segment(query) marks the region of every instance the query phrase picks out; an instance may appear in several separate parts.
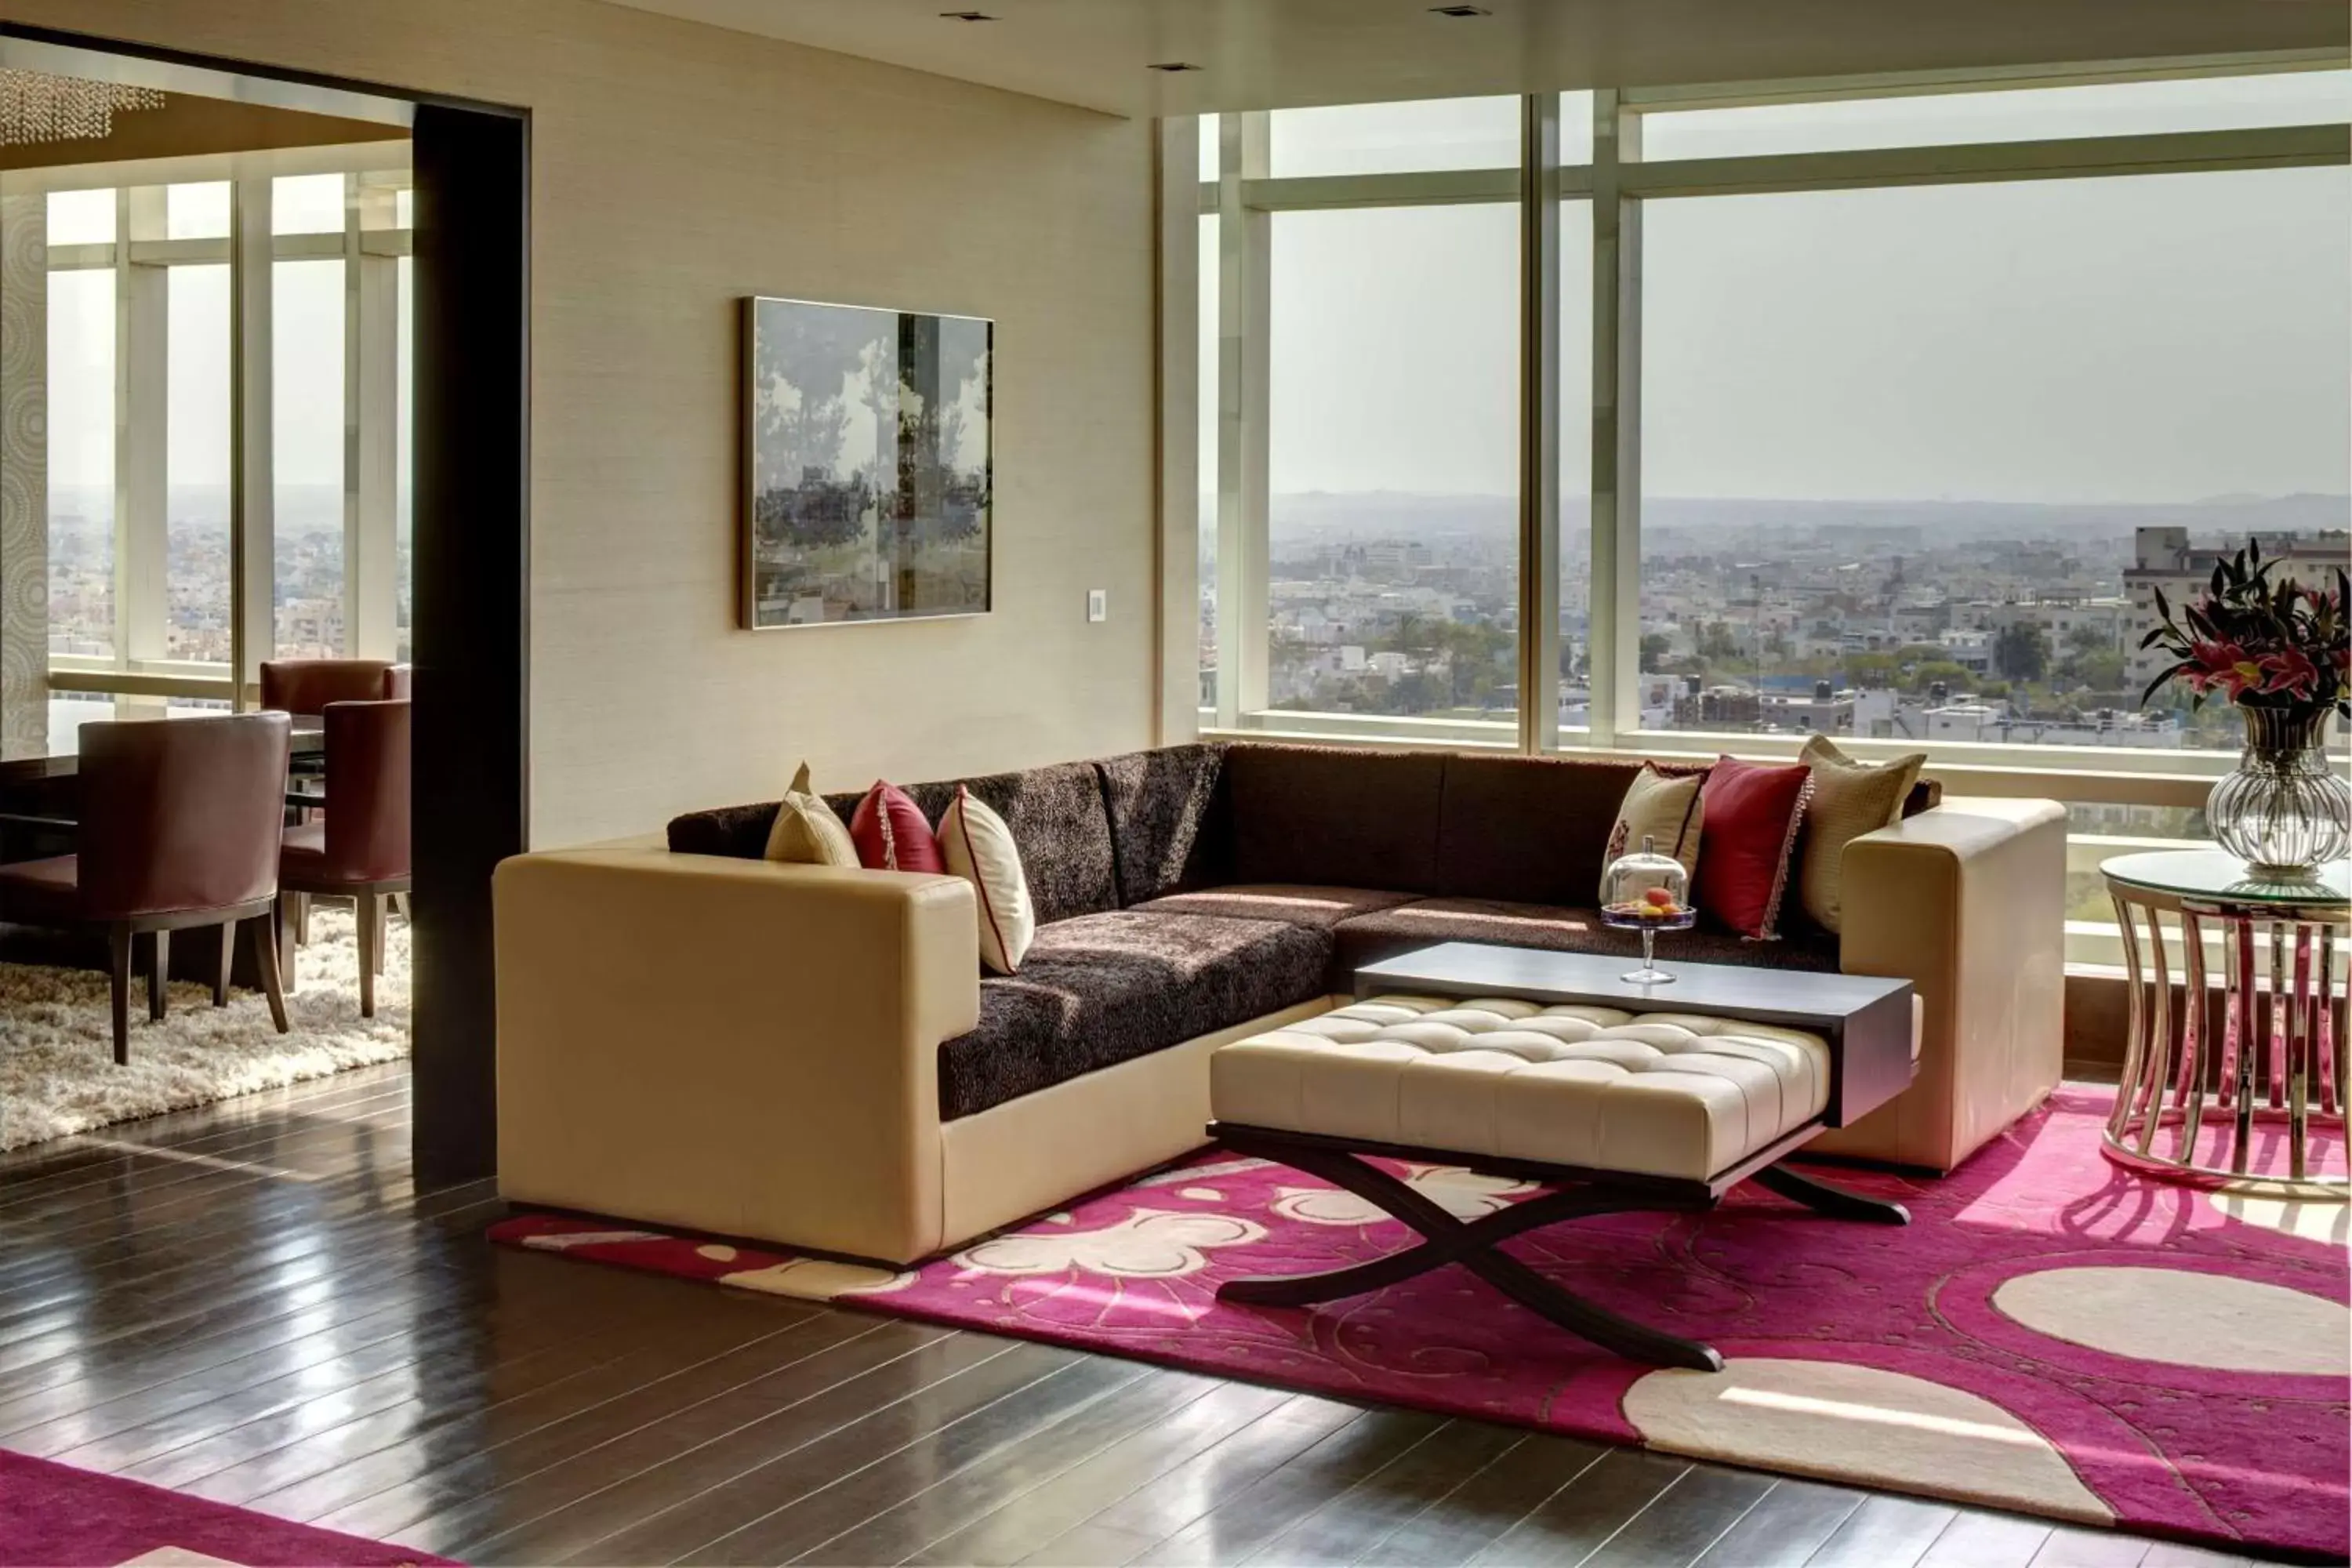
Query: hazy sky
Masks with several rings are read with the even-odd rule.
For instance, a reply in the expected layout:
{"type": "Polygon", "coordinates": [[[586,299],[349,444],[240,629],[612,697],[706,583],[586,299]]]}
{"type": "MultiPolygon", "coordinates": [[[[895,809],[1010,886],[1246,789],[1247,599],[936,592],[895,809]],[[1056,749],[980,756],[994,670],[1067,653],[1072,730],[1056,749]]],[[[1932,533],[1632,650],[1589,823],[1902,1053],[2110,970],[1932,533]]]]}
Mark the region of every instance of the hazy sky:
{"type": "MultiPolygon", "coordinates": [[[[2179,501],[2227,493],[2352,490],[2352,169],[2329,168],[1657,201],[1643,213],[1643,487],[1655,495],[1781,498],[2179,501]]],[[[1507,494],[1516,488],[1517,213],[1509,205],[1279,214],[1273,219],[1273,489],[1507,494]]],[[[1651,156],[2343,120],[2352,75],[2336,73],[1991,96],[1685,115],[1651,131],[1651,156]]],[[[1513,103],[1494,100],[1304,113],[1276,121],[1276,174],[1476,166],[1512,157],[1513,103]]],[[[1563,210],[1563,374],[1569,485],[1584,483],[1590,215],[1573,202],[1563,210]]]]}
{"type": "MultiPolygon", "coordinates": [[[[276,263],[273,297],[276,463],[281,483],[340,485],[343,453],[343,275],[339,261],[276,263]]],[[[50,482],[60,487],[103,489],[113,481],[114,277],[109,270],[53,273],[49,293],[50,482]]],[[[227,482],[229,449],[228,267],[208,265],[171,268],[168,307],[167,465],[171,484],[218,486],[227,482]]],[[[280,180],[276,226],[282,232],[340,227],[341,175],[280,180]]],[[[227,232],[226,185],[173,187],[169,228],[173,237],[202,237],[227,232]]],[[[90,192],[51,200],[52,243],[111,238],[111,192],[90,192]]]]}

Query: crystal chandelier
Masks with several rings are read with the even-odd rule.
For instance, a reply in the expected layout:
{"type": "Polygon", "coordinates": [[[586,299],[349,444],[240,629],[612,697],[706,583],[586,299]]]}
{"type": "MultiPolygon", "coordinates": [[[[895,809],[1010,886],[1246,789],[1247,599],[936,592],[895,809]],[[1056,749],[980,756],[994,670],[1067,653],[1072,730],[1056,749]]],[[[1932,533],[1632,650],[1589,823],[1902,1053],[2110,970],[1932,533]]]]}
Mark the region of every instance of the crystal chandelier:
{"type": "Polygon", "coordinates": [[[104,138],[111,132],[113,112],[163,108],[166,99],[162,91],[16,68],[0,68],[0,146],[104,138]]]}

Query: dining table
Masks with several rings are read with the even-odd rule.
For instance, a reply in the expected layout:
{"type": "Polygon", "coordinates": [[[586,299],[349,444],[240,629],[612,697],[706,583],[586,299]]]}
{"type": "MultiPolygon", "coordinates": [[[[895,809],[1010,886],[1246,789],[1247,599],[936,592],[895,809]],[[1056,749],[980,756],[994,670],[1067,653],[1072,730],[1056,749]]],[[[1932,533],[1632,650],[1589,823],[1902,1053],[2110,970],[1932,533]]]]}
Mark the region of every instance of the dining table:
{"type": "MultiPolygon", "coordinates": [[[[163,721],[224,714],[226,708],[171,703],[155,700],[52,700],[47,706],[46,731],[41,734],[0,734],[0,790],[73,776],[77,773],[80,726],[92,721],[163,721]]],[[[290,752],[297,756],[322,752],[325,743],[323,718],[318,715],[294,715],[291,719],[290,752]]]]}

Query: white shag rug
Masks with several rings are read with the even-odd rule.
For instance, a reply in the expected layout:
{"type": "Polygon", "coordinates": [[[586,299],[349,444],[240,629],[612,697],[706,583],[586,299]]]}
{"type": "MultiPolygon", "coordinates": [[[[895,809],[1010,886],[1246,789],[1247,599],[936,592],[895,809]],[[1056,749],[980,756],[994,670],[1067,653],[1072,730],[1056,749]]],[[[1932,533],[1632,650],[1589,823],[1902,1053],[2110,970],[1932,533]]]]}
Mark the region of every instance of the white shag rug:
{"type": "MultiPolygon", "coordinates": [[[[0,1151],[407,1057],[410,1033],[408,921],[396,916],[388,921],[385,973],[377,980],[375,1017],[360,1016],[355,919],[348,905],[313,905],[310,942],[298,949],[299,988],[288,996],[290,1033],[275,1032],[266,998],[257,990],[233,989],[227,1008],[214,1009],[207,984],[175,980],[169,987],[167,1016],[161,1024],[147,1021],[145,977],[133,976],[128,1066],[112,1061],[109,977],[97,971],[0,963],[0,1151]]],[[[212,931],[198,930],[177,939],[211,950],[212,931]]]]}

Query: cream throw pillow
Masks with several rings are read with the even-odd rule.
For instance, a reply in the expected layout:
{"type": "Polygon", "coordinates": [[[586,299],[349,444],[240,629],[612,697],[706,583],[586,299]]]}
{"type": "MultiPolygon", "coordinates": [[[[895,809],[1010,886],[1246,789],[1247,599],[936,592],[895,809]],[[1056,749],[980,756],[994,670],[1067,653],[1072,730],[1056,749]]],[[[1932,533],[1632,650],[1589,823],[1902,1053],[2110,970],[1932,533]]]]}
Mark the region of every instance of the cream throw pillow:
{"type": "Polygon", "coordinates": [[[999,816],[959,784],[956,796],[936,827],[947,872],[972,883],[978,908],[980,956],[985,967],[1001,974],[1015,973],[1033,941],[1035,929],[1034,913],[1016,846],[1008,826],[999,816]]]}
{"type": "Polygon", "coordinates": [[[1805,745],[1799,759],[1810,766],[1812,792],[1805,813],[1800,884],[1801,904],[1811,920],[1832,933],[1842,931],[1842,856],[1846,846],[1856,837],[1899,822],[1906,801],[1927,759],[1926,753],[1913,753],[1877,767],[1847,757],[1828,738],[1816,734],[1805,745]]]}
{"type": "Polygon", "coordinates": [[[809,768],[804,762],[798,769],[779,810],[765,847],[764,858],[770,861],[856,868],[861,863],[848,830],[821,795],[811,790],[809,768]]]}
{"type": "MultiPolygon", "coordinates": [[[[1639,851],[1645,837],[1652,839],[1656,852],[1675,858],[1692,877],[1696,877],[1702,823],[1701,791],[1706,778],[1704,770],[1679,775],[1665,775],[1645,762],[1622,798],[1607,843],[1603,863],[1604,883],[1607,865],[1622,855],[1639,851]]],[[[1597,896],[1606,898],[1605,887],[1597,896]]]]}

